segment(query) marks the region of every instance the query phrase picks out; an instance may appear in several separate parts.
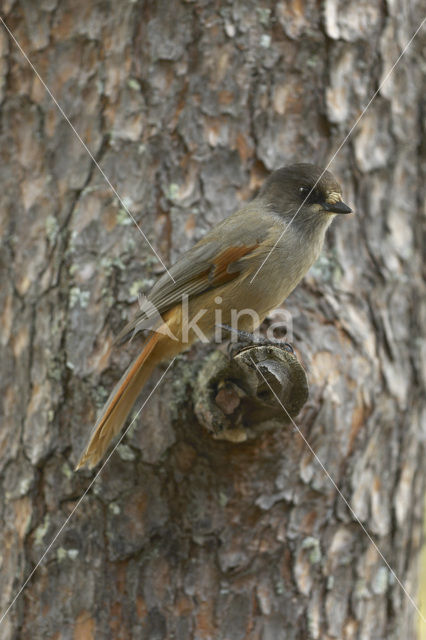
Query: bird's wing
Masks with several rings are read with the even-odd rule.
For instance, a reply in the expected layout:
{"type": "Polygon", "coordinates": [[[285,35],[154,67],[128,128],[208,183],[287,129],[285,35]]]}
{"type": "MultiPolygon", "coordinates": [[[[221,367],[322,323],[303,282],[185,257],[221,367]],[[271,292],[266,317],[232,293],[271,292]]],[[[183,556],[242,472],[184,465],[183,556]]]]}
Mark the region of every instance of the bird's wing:
{"type": "Polygon", "coordinates": [[[122,341],[139,330],[151,328],[159,321],[164,313],[176,304],[181,302],[183,296],[193,297],[231,281],[239,275],[245,268],[245,262],[244,257],[248,256],[258,248],[261,241],[268,234],[268,229],[263,226],[253,241],[245,244],[241,238],[242,233],[240,227],[227,219],[181,257],[169,270],[173,281],[167,273],[163,274],[154,286],[149,295],[141,305],[140,311],[133,320],[128,323],[116,338],[117,343],[122,341]]]}

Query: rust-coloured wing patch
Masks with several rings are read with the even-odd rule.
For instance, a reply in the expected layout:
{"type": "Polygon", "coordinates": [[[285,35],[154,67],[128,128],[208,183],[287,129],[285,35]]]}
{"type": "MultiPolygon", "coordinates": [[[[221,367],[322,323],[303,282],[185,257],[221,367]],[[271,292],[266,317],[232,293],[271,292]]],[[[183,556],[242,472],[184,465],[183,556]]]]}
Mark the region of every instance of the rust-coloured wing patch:
{"type": "MultiPolygon", "coordinates": [[[[226,248],[217,254],[217,244],[201,243],[185,254],[170,270],[175,280],[174,283],[166,273],[159,279],[149,295],[148,300],[156,311],[161,316],[175,305],[180,304],[184,295],[192,298],[236,278],[243,268],[241,259],[260,246],[257,242],[252,245],[246,246],[239,244],[226,248]]],[[[147,328],[146,320],[151,318],[151,312],[146,313],[141,312],[122,330],[117,338],[118,343],[129,336],[140,328],[147,328]]],[[[153,318],[153,324],[156,324],[156,314],[153,318]]]]}
{"type": "Polygon", "coordinates": [[[255,244],[250,246],[239,246],[231,247],[225,250],[214,259],[213,264],[208,275],[208,279],[210,286],[214,287],[227,282],[235,278],[241,270],[238,268],[231,268],[240,259],[251,252],[259,246],[259,244],[255,244]]]}

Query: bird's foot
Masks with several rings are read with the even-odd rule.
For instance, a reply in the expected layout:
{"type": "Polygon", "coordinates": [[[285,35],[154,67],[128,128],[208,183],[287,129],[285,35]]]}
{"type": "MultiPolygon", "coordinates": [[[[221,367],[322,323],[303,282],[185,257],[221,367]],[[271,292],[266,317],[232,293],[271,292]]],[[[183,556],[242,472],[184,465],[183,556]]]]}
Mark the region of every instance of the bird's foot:
{"type": "Polygon", "coordinates": [[[290,353],[294,354],[293,346],[287,342],[273,338],[267,338],[259,334],[258,332],[252,333],[232,327],[228,325],[220,324],[219,327],[230,334],[230,342],[227,349],[229,357],[233,357],[245,349],[254,345],[265,346],[274,346],[282,348],[290,353]]]}

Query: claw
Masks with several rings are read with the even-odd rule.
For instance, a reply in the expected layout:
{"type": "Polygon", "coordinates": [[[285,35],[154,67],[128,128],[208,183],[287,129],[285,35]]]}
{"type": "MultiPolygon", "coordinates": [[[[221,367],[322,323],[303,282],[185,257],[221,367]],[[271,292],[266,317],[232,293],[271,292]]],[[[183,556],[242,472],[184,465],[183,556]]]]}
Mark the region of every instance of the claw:
{"type": "Polygon", "coordinates": [[[256,335],[243,330],[237,329],[228,325],[223,324],[219,324],[215,326],[228,332],[229,334],[238,336],[241,342],[246,342],[251,343],[258,342],[256,335]]]}
{"type": "Polygon", "coordinates": [[[267,346],[271,345],[283,348],[289,353],[294,354],[295,352],[293,346],[289,343],[274,338],[270,339],[261,336],[257,333],[251,333],[223,324],[217,324],[216,326],[227,332],[231,335],[231,340],[227,347],[228,356],[232,357],[245,348],[254,344],[263,346],[267,346]]]}

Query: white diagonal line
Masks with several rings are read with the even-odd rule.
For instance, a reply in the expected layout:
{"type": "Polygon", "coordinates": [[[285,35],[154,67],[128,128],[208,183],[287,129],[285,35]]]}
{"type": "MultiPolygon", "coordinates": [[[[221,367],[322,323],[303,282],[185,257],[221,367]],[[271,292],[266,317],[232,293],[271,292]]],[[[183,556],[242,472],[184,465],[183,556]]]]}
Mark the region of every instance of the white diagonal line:
{"type": "Polygon", "coordinates": [[[21,46],[12,32],[0,15],[0,20],[8,33],[35,74],[57,107],[63,117],[69,125],[76,136],[107,183],[117,198],[119,202],[128,215],[168,274],[174,283],[175,281],[173,277],[160,256],[151,243],[148,238],[139,225],[134,217],[101,167],[86,144],[81,137],[43,79],[21,46]]]}
{"type": "Polygon", "coordinates": [[[163,373],[127,428],[123,433],[102,465],[84,492],[71,512],[46,548],[36,565],[25,580],[9,605],[0,618],[0,626],[10,610],[23,591],[54,544],[66,527],[74,514],[93,485],[130,428],[133,424],[149,400],[160,384],[174,362],[176,358],[173,358],[163,373]]]}
{"type": "Polygon", "coordinates": [[[279,398],[254,360],[250,358],[254,366],[262,377],[264,381],[290,420],[297,432],[301,437],[311,453],[347,507],[354,518],[370,541],[388,569],[403,591],[424,623],[426,623],[426,619],[407,590],[390,565],[362,522],[355,512],[318,456],[300,429],[296,424],[279,398]]]}
{"type": "MultiPolygon", "coordinates": [[[[104,171],[96,160],[88,147],[81,137],[41,76],[1,16],[0,20],[8,33],[35,74],[78,139],[128,215],[160,262],[172,280],[176,282],[163,261],[142,230],[104,171]]],[[[71,512],[47,547],[37,563],[24,582],[3,614],[0,619],[0,626],[5,618],[19,597],[58,538],[64,530],[104,468],[132,425],[135,421],[163,379],[174,362],[175,358],[173,358],[148,396],[125,431],[123,433],[118,441],[84,492],[71,512]]]]}
{"type": "Polygon", "coordinates": [[[293,216],[287,224],[279,237],[249,282],[252,284],[254,280],[280,241],[317,185],[351,135],[373,102],[404,55],[422,27],[426,20],[426,17],[425,17],[403,49],[401,53],[384,78],[377,89],[372,96],[366,106],[358,117],[348,133],[340,144],[325,168],[293,216]]]}

